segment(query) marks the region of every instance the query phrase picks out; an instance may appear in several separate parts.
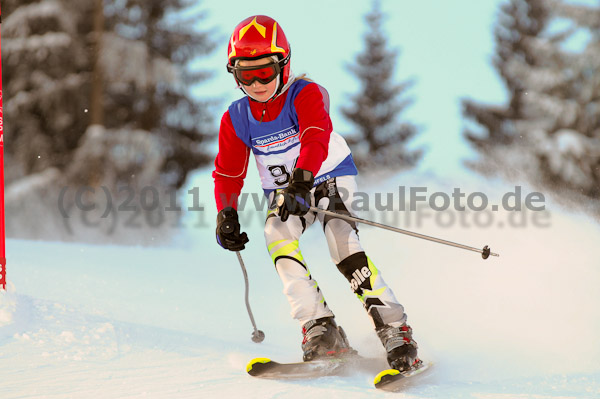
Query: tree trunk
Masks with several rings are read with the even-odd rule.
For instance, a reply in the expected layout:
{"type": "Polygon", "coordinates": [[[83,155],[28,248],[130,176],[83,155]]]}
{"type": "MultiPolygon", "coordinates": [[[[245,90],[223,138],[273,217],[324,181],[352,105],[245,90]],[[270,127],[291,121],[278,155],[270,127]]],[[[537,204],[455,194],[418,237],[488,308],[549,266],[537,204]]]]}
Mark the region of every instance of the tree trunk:
{"type": "Polygon", "coordinates": [[[104,17],[103,0],[95,0],[95,6],[93,20],[92,60],[93,67],[92,74],[91,101],[90,102],[90,124],[95,125],[104,125],[103,91],[103,73],[100,60],[102,49],[102,39],[104,27],[104,17]]]}

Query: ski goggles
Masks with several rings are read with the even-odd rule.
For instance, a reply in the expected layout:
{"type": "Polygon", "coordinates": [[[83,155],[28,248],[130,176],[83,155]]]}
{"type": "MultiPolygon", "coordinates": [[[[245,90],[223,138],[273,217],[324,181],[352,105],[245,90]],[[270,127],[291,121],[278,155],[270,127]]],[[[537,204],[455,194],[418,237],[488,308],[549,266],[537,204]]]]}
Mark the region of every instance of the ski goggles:
{"type": "Polygon", "coordinates": [[[274,80],[279,74],[281,70],[279,63],[268,63],[270,64],[243,67],[239,66],[234,67],[230,65],[227,65],[228,72],[232,73],[238,82],[246,86],[250,86],[253,82],[257,81],[263,84],[267,84],[274,80]]]}

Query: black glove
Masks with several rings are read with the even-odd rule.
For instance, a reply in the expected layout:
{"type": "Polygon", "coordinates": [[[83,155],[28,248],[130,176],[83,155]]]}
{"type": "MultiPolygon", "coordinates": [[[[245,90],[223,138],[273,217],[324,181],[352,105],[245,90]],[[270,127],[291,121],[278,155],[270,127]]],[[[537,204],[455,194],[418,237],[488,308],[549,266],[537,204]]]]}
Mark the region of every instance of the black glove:
{"type": "Polygon", "coordinates": [[[238,220],[238,215],[236,210],[232,207],[228,207],[223,209],[218,213],[217,218],[216,238],[218,243],[224,248],[233,251],[240,251],[246,248],[244,244],[249,242],[246,232],[240,233],[240,224],[238,220]]]}
{"type": "Polygon", "coordinates": [[[297,168],[293,171],[291,180],[287,188],[283,189],[277,196],[276,201],[279,216],[284,223],[290,215],[304,216],[309,210],[311,205],[310,200],[310,192],[313,186],[314,180],[312,172],[298,168],[297,168]]]}

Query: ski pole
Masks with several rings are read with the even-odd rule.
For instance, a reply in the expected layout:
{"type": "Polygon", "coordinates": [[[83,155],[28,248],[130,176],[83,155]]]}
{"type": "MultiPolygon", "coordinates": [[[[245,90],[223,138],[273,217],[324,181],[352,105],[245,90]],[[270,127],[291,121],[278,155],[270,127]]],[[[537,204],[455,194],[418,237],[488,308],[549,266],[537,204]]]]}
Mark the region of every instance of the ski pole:
{"type": "MultiPolygon", "coordinates": [[[[487,259],[490,255],[493,256],[499,257],[499,254],[491,252],[490,248],[486,245],[483,249],[480,249],[449,241],[402,229],[355,217],[319,208],[314,206],[310,206],[310,211],[327,215],[348,221],[366,224],[399,233],[447,245],[463,249],[480,253],[483,259],[487,259]]],[[[283,195],[279,194],[275,200],[275,204],[278,206],[283,206],[285,199],[283,195]]]]}
{"type": "Polygon", "coordinates": [[[249,301],[249,284],[247,272],[241,255],[239,251],[236,251],[237,256],[244,276],[245,286],[245,301],[248,314],[254,329],[253,333],[251,338],[253,342],[258,343],[262,342],[266,336],[262,330],[258,330],[252,313],[249,301]]]}
{"type": "MultiPolygon", "coordinates": [[[[250,305],[249,300],[249,282],[247,272],[240,251],[235,251],[240,265],[243,273],[245,285],[245,302],[248,314],[254,329],[253,333],[251,338],[253,342],[258,343],[262,342],[265,337],[264,331],[258,330],[256,325],[250,305]]],[[[234,225],[228,222],[221,227],[221,231],[225,233],[232,233],[234,230],[234,225]]]]}
{"type": "Polygon", "coordinates": [[[309,211],[311,211],[342,219],[348,221],[361,223],[407,235],[414,237],[423,239],[467,250],[480,253],[483,259],[487,259],[490,255],[493,256],[499,257],[499,254],[491,252],[489,247],[487,245],[482,249],[480,249],[457,243],[426,235],[390,226],[352,216],[339,213],[311,206],[309,211]]]}

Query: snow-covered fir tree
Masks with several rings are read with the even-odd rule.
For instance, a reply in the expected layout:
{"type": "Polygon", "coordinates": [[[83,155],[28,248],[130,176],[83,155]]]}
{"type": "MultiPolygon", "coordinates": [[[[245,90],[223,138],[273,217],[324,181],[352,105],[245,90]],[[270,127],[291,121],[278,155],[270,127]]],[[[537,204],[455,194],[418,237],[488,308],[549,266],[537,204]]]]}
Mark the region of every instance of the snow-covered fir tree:
{"type": "Polygon", "coordinates": [[[502,174],[512,179],[525,178],[537,185],[553,190],[565,197],[578,197],[582,203],[589,205],[589,199],[600,201],[600,8],[573,4],[557,0],[513,0],[501,6],[495,31],[496,51],[494,66],[506,87],[508,100],[506,105],[489,105],[470,100],[463,101],[464,116],[471,122],[464,135],[480,154],[480,159],[469,165],[486,174],[502,174]]]}
{"type": "Polygon", "coordinates": [[[7,183],[24,176],[42,171],[52,166],[64,168],[69,164],[71,156],[88,124],[88,117],[85,112],[89,107],[89,73],[90,67],[87,46],[88,27],[83,19],[92,12],[86,1],[68,4],[59,0],[7,0],[2,3],[4,21],[2,27],[3,88],[6,141],[5,151],[11,167],[7,169],[7,183]]]}
{"type": "Polygon", "coordinates": [[[379,0],[374,0],[370,11],[365,17],[368,29],[364,37],[364,49],[355,57],[355,64],[349,67],[361,84],[360,91],[352,96],[352,104],[342,108],[342,113],[355,127],[357,132],[346,137],[353,152],[353,156],[357,164],[365,170],[398,170],[415,166],[422,155],[421,150],[410,150],[406,147],[417,131],[416,126],[409,122],[399,120],[401,115],[412,99],[401,98],[412,84],[411,80],[396,84],[394,80],[394,70],[399,56],[398,51],[390,48],[383,28],[384,16],[379,0]]]}
{"type": "Polygon", "coordinates": [[[199,32],[197,26],[206,19],[202,10],[191,11],[191,6],[197,6],[198,2],[193,0],[105,0],[107,34],[102,38],[101,66],[106,80],[110,80],[111,84],[105,86],[105,126],[110,129],[128,127],[141,131],[150,131],[157,140],[163,158],[161,168],[162,174],[170,186],[181,187],[188,172],[213,160],[213,155],[208,150],[207,142],[213,139],[217,133],[212,128],[214,100],[199,100],[191,97],[190,87],[207,79],[211,74],[206,71],[192,71],[189,67],[189,62],[212,51],[215,45],[207,32],[199,32]]]}
{"type": "MultiPolygon", "coordinates": [[[[16,209],[22,209],[25,199],[30,209],[43,202],[56,214],[57,197],[62,187],[107,187],[115,200],[131,193],[119,189],[126,185],[136,193],[132,206],[141,204],[140,190],[151,185],[164,198],[164,191],[181,187],[188,173],[211,160],[206,143],[215,136],[209,102],[192,99],[189,88],[207,79],[209,73],[189,70],[190,61],[211,52],[214,46],[208,34],[197,29],[205,17],[201,11],[191,12],[187,8],[198,5],[187,0],[143,1],[98,0],[83,2],[60,0],[8,0],[2,3],[4,13],[3,42],[4,91],[7,168],[7,186],[20,179],[19,190],[7,190],[7,207],[13,200],[16,209]]],[[[63,199],[66,207],[73,206],[73,196],[68,194],[63,199]]],[[[6,223],[17,220],[19,215],[12,213],[6,223]]]]}
{"type": "Polygon", "coordinates": [[[64,0],[8,0],[3,3],[5,15],[3,30],[4,89],[7,139],[12,141],[6,152],[15,160],[9,181],[55,166],[79,183],[93,184],[103,181],[103,176],[90,177],[112,167],[111,163],[90,171],[91,162],[74,165],[81,145],[89,141],[85,137],[88,125],[97,124],[120,133],[106,136],[106,152],[123,152],[123,136],[130,132],[146,132],[146,139],[161,150],[155,154],[144,153],[145,148],[126,148],[130,152],[139,152],[136,163],[114,173],[121,176],[120,183],[130,183],[127,177],[142,171],[149,157],[160,158],[156,182],[179,188],[189,171],[209,162],[211,156],[206,150],[206,141],[214,138],[209,103],[191,99],[189,87],[206,79],[207,73],[191,72],[188,67],[189,60],[209,53],[214,46],[207,34],[194,28],[203,16],[184,17],[181,11],[193,4],[187,0],[137,1],[96,0],[92,2],[72,2],[64,0]],[[92,83],[99,73],[102,80],[99,94],[92,83]],[[94,26],[98,12],[98,3],[102,15],[100,28],[94,26]],[[109,136],[120,137],[111,145],[109,136]],[[90,100],[100,98],[99,105],[90,100]]]}

